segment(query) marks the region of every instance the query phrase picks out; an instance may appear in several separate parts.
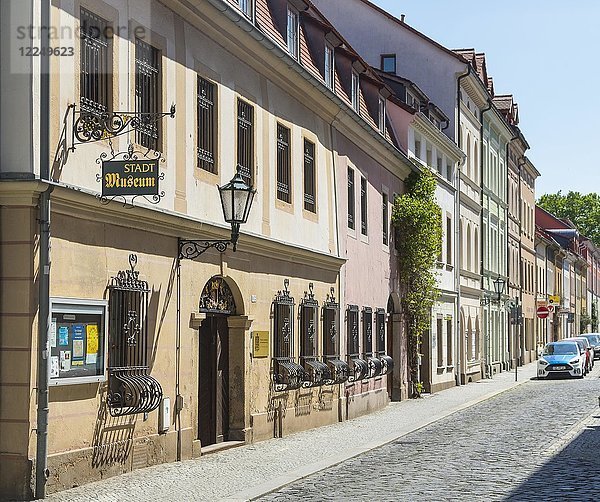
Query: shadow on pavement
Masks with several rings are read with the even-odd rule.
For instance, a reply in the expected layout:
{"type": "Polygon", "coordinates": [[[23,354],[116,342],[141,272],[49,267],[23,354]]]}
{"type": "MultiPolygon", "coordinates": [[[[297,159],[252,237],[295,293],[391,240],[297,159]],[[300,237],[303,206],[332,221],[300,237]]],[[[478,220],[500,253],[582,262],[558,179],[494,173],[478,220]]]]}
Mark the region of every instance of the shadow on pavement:
{"type": "MultiPolygon", "coordinates": [[[[588,426],[557,454],[534,473],[525,481],[510,493],[506,500],[512,501],[535,500],[596,500],[600,491],[600,426],[588,426]]],[[[597,421],[600,416],[594,416],[597,421]]],[[[539,445],[543,448],[548,445],[539,445]]]]}

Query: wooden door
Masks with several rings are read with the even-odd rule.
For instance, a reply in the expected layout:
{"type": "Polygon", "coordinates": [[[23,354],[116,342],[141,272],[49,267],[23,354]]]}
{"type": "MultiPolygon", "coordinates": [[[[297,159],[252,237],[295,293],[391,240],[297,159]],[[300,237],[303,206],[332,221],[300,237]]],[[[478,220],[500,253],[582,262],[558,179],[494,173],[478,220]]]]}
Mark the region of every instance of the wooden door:
{"type": "Polygon", "coordinates": [[[199,372],[198,395],[198,438],[203,446],[209,445],[227,440],[229,429],[229,352],[227,318],[223,316],[209,316],[201,324],[199,336],[199,372]]]}

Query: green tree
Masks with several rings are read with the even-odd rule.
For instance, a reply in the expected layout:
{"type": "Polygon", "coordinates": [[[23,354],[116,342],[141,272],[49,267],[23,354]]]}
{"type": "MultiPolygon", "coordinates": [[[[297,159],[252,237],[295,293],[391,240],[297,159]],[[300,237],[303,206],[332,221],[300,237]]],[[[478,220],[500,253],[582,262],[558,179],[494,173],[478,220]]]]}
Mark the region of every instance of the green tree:
{"type": "Polygon", "coordinates": [[[392,217],[397,237],[395,241],[398,252],[398,268],[401,287],[401,302],[408,324],[408,354],[409,374],[412,396],[419,395],[423,387],[418,377],[418,355],[423,335],[430,329],[432,307],[439,296],[434,266],[441,251],[442,243],[442,212],[435,200],[436,179],[430,171],[419,173],[411,173],[406,182],[408,192],[395,199],[392,217]]]}
{"type": "Polygon", "coordinates": [[[580,233],[591,239],[596,245],[600,246],[600,196],[596,193],[582,194],[579,192],[570,191],[565,195],[559,191],[555,194],[548,194],[544,195],[539,199],[537,204],[547,211],[560,218],[568,218],[575,224],[580,233]]]}

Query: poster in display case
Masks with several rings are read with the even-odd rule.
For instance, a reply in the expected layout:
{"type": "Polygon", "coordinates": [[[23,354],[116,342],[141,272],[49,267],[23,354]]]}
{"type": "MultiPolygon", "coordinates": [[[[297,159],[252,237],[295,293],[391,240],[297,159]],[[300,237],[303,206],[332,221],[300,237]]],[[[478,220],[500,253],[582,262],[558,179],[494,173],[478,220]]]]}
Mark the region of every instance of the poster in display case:
{"type": "Polygon", "coordinates": [[[107,301],[103,300],[69,299],[65,298],[51,298],[51,321],[49,337],[50,353],[49,369],[50,373],[50,385],[66,385],[104,381],[106,377],[106,360],[107,346],[106,342],[107,328],[107,301]]]}

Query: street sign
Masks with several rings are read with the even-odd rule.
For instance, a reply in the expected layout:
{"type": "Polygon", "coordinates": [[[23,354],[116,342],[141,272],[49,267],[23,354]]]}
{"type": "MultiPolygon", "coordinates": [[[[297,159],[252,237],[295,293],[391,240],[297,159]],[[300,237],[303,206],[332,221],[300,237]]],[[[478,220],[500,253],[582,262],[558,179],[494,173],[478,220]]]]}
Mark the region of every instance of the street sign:
{"type": "Polygon", "coordinates": [[[548,299],[548,303],[550,304],[559,305],[561,301],[561,299],[559,295],[549,295],[548,299]]]}
{"type": "Polygon", "coordinates": [[[549,310],[548,307],[543,306],[539,306],[541,307],[538,307],[536,313],[538,318],[543,319],[547,318],[549,314],[549,310]]]}
{"type": "Polygon", "coordinates": [[[555,309],[555,306],[554,305],[550,305],[548,306],[547,307],[547,308],[549,312],[550,313],[554,313],[555,309]]]}

